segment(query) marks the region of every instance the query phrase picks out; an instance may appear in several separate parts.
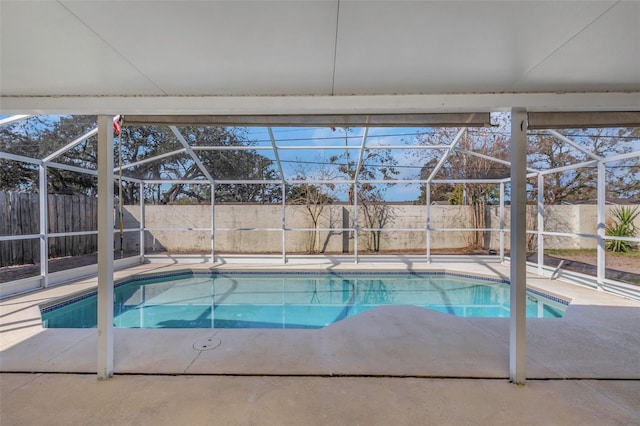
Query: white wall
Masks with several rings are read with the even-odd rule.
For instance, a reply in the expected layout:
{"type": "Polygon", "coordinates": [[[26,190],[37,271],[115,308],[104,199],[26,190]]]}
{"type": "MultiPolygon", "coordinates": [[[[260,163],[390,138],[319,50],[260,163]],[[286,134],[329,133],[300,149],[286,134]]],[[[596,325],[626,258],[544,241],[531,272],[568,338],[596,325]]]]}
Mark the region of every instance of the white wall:
{"type": "MultiPolygon", "coordinates": [[[[234,204],[215,205],[215,249],[217,253],[282,253],[282,205],[234,204]],[[273,231],[255,231],[254,228],[271,228],[273,231]]],[[[147,228],[189,228],[189,231],[148,231],[146,237],[146,250],[165,250],[177,252],[211,252],[211,207],[207,205],[151,205],[145,207],[145,224],[147,228]]],[[[381,251],[426,251],[426,207],[422,205],[388,205],[390,219],[383,229],[404,229],[408,231],[383,231],[381,241],[381,251]]],[[[466,228],[470,226],[470,206],[436,205],[431,206],[431,249],[445,249],[466,248],[469,232],[441,232],[436,229],[449,228],[466,228]]],[[[591,234],[596,234],[596,205],[555,205],[545,207],[545,231],[591,234]]],[[[337,231],[317,231],[315,251],[331,253],[353,252],[354,242],[354,231],[337,231]]],[[[318,227],[336,229],[350,227],[353,222],[353,206],[333,205],[324,207],[318,227]]],[[[545,240],[545,249],[565,249],[596,248],[596,239],[590,238],[547,236],[545,240]]],[[[287,206],[285,212],[285,225],[287,229],[309,228],[313,226],[305,206],[287,206]]],[[[299,231],[291,230],[286,232],[286,251],[292,253],[305,253],[309,251],[310,231],[299,231]]],[[[138,206],[126,206],[125,229],[138,227],[139,211],[138,206]]],[[[487,212],[487,227],[496,228],[500,226],[498,206],[489,206],[487,212]]],[[[359,231],[358,250],[365,252],[369,247],[369,232],[359,231]]],[[[125,243],[126,249],[136,249],[139,241],[137,233],[127,233],[125,243]]],[[[490,232],[487,238],[489,248],[499,249],[499,232],[490,232]]],[[[537,229],[536,206],[529,206],[529,220],[528,229],[537,229]]],[[[509,248],[509,206],[505,207],[505,245],[509,248]]],[[[363,212],[359,211],[359,227],[365,227],[363,212]]],[[[608,206],[608,218],[613,207],[608,206]]]]}

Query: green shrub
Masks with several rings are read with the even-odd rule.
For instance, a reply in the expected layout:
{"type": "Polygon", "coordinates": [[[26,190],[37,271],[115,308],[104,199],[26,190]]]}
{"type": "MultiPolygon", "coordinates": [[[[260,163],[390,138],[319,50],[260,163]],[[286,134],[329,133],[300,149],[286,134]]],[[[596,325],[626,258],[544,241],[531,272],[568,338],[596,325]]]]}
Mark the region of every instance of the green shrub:
{"type": "MultiPolygon", "coordinates": [[[[640,214],[637,207],[624,206],[614,209],[615,222],[609,223],[606,228],[606,236],[623,237],[635,237],[637,230],[634,221],[640,214]]],[[[636,244],[630,241],[612,240],[606,240],[606,246],[609,251],[621,253],[625,253],[630,251],[634,248],[636,244]]]]}

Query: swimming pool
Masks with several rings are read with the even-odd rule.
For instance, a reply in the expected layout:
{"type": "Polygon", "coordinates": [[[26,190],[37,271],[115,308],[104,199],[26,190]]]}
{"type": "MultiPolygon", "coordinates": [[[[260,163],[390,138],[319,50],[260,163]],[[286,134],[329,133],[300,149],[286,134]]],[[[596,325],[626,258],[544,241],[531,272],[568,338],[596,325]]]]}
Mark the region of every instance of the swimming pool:
{"type": "MultiPolygon", "coordinates": [[[[256,273],[247,272],[227,273],[203,273],[190,271],[133,279],[117,284],[114,291],[114,327],[126,328],[320,328],[377,307],[388,305],[411,305],[463,317],[509,317],[509,284],[504,280],[440,272],[418,273],[256,273]]],[[[97,327],[97,296],[94,292],[41,308],[44,327],[52,328],[80,328],[97,327]]],[[[535,292],[527,291],[527,317],[561,318],[568,302],[535,292]]]]}

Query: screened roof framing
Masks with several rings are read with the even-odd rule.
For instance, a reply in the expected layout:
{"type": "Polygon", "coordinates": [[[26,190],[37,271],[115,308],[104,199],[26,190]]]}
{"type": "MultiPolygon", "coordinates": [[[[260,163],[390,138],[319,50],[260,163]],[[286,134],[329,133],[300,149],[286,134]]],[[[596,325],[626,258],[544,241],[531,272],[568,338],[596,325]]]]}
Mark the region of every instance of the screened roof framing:
{"type": "MultiPolygon", "coordinates": [[[[175,138],[173,150],[116,166],[113,172],[123,179],[151,184],[173,183],[192,184],[340,184],[441,184],[474,183],[497,184],[509,182],[509,177],[489,177],[477,176],[464,179],[439,179],[439,172],[453,154],[477,157],[492,162],[496,169],[509,169],[510,161],[459,147],[460,140],[471,128],[484,127],[486,132],[492,132],[489,113],[470,114],[410,114],[346,116],[123,116],[123,126],[139,126],[146,125],[167,126],[175,138]],[[240,151],[244,150],[257,152],[274,162],[278,177],[274,179],[223,179],[215,177],[215,171],[208,170],[198,154],[205,152],[240,151]],[[424,176],[417,176],[415,171],[396,178],[374,179],[359,178],[365,151],[388,150],[397,153],[429,151],[439,160],[424,176]],[[311,152],[348,153],[355,166],[353,177],[306,177],[297,179],[291,165],[303,161],[290,155],[311,152]],[[201,145],[187,140],[180,127],[185,126],[241,126],[258,130],[267,137],[258,139],[255,144],[243,146],[201,145]],[[142,178],[128,173],[132,168],[180,155],[196,164],[200,176],[188,179],[183,176],[142,178]],[[417,141],[427,128],[454,127],[459,129],[449,139],[438,143],[417,141]],[[298,129],[334,131],[331,136],[286,137],[285,132],[298,129]],[[358,133],[337,132],[338,129],[359,129],[358,133]],[[405,132],[396,132],[401,127],[405,132]]],[[[586,161],[545,170],[527,166],[528,177],[542,176],[583,167],[594,167],[598,162],[609,163],[640,157],[640,152],[637,147],[627,153],[605,157],[596,154],[549,126],[568,127],[562,121],[564,114],[547,115],[531,113],[531,126],[553,137],[557,143],[578,151],[590,158],[586,161]]],[[[0,158],[48,166],[74,172],[98,175],[95,169],[56,162],[58,157],[94,137],[99,129],[95,127],[41,158],[31,158],[16,153],[0,152],[0,158]]],[[[573,122],[585,127],[636,126],[640,113],[624,112],[584,116],[580,114],[569,117],[573,122]],[[592,121],[580,121],[583,117],[592,121]]],[[[397,166],[420,170],[423,165],[415,158],[405,157],[404,163],[397,166]]],[[[0,126],[27,119],[31,115],[14,115],[0,120],[0,126]]],[[[115,115],[114,123],[121,118],[115,115]]]]}

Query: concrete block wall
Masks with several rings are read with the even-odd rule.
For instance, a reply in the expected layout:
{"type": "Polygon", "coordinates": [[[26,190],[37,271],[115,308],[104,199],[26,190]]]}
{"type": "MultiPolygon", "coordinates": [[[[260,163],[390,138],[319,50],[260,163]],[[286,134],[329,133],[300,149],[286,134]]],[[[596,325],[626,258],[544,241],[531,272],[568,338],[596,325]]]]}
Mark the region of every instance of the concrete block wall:
{"type": "MultiPolygon", "coordinates": [[[[239,204],[223,204],[215,206],[215,253],[282,253],[282,219],[283,209],[281,205],[239,204]],[[269,228],[270,230],[254,230],[257,228],[269,228]]],[[[145,240],[146,251],[165,250],[174,252],[209,253],[211,249],[211,207],[207,205],[145,205],[145,225],[152,230],[146,232],[145,240]],[[153,228],[188,228],[187,232],[172,230],[162,231],[153,228]]],[[[353,225],[353,206],[332,205],[324,207],[317,227],[335,229],[335,231],[316,231],[315,246],[310,248],[312,231],[290,230],[285,235],[287,253],[323,252],[328,253],[353,253],[355,232],[339,230],[353,225]]],[[[380,246],[382,252],[423,252],[426,248],[426,209],[425,205],[388,204],[389,219],[383,229],[402,229],[406,231],[382,231],[380,246]]],[[[435,250],[443,248],[452,249],[467,247],[470,231],[443,232],[438,230],[445,228],[468,228],[472,209],[468,206],[434,205],[429,207],[431,212],[431,248],[435,250]]],[[[591,234],[596,234],[596,205],[555,205],[545,207],[545,231],[591,234]]],[[[545,249],[575,249],[596,247],[596,240],[591,238],[545,236],[545,249]]],[[[286,229],[313,228],[310,216],[305,206],[287,205],[285,209],[285,225],[286,229]]],[[[125,228],[135,228],[139,226],[139,206],[125,206],[125,228]]],[[[487,228],[500,228],[499,206],[488,206],[487,211],[487,228]]],[[[365,252],[371,247],[370,232],[359,230],[358,235],[358,252],[365,252]]],[[[126,233],[124,245],[127,250],[137,250],[139,243],[138,233],[126,233]]],[[[486,238],[487,248],[498,249],[500,232],[488,232],[486,238]]],[[[536,206],[528,206],[528,229],[537,229],[536,206]]],[[[509,206],[505,206],[505,248],[509,248],[509,227],[510,221],[509,206]]],[[[364,213],[359,210],[359,228],[366,227],[364,213]]],[[[608,212],[612,212],[613,206],[608,206],[608,212]]]]}

